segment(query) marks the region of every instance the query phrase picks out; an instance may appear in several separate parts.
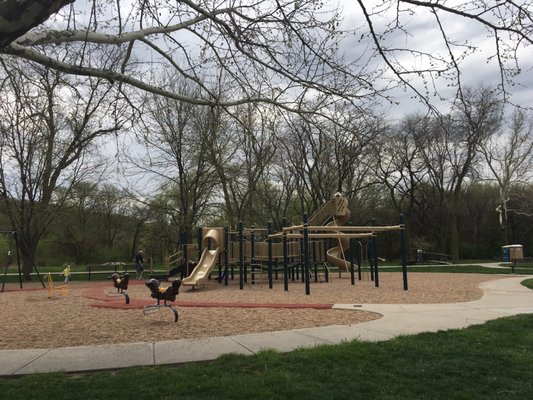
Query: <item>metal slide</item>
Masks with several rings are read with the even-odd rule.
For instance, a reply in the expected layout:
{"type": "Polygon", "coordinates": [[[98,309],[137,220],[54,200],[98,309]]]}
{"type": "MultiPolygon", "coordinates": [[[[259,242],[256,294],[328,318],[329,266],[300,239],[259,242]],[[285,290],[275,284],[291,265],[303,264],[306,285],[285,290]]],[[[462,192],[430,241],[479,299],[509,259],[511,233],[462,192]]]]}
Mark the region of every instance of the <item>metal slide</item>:
{"type": "Polygon", "coordinates": [[[209,277],[209,276],[217,262],[218,257],[220,250],[221,233],[220,229],[213,228],[207,231],[202,240],[202,248],[204,249],[198,263],[190,275],[182,280],[182,286],[198,286],[206,283],[209,277]],[[209,249],[209,242],[211,239],[211,244],[214,249],[209,249]]]}

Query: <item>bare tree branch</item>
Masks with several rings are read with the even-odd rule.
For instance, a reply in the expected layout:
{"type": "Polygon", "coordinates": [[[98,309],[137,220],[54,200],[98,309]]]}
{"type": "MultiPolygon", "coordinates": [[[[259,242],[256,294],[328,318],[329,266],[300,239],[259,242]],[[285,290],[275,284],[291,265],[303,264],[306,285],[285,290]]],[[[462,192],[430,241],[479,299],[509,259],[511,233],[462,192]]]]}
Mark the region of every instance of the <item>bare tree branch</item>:
{"type": "Polygon", "coordinates": [[[391,103],[390,90],[400,88],[429,107],[449,96],[449,87],[459,88],[470,58],[481,51],[488,39],[492,39],[492,49],[483,55],[493,68],[499,68],[499,90],[506,101],[526,61],[518,60],[533,43],[532,0],[465,0],[461,1],[383,0],[379,2],[357,0],[359,15],[355,27],[342,28],[342,10],[313,0],[192,1],[164,2],[149,0],[126,2],[115,0],[92,1],[90,5],[74,3],[69,10],[61,11],[61,7],[73,1],[0,0],[6,7],[0,9],[0,22],[9,19],[11,26],[21,25],[3,39],[8,30],[0,24],[0,52],[40,63],[66,73],[102,77],[149,92],[193,104],[234,106],[260,102],[274,104],[292,112],[310,112],[304,105],[322,95],[325,106],[344,101],[362,109],[369,99],[384,99],[391,103]],[[159,87],[152,80],[152,70],[161,68],[171,68],[202,89],[196,99],[159,87]],[[122,58],[115,68],[96,67],[92,50],[103,47],[115,50],[122,58]],[[220,70],[234,82],[233,88],[219,95],[210,89],[209,77],[216,80],[220,70]],[[69,64],[56,55],[62,51],[50,52],[49,48],[67,49],[70,45],[79,51],[78,64],[69,64]],[[26,24],[24,12],[17,17],[13,10],[32,10],[40,6],[43,24],[34,29],[38,22],[26,24]],[[455,33],[449,21],[463,20],[476,34],[455,33]],[[438,49],[426,45],[426,39],[434,33],[441,36],[434,44],[438,49]],[[129,44],[128,52],[120,48],[129,44]]]}

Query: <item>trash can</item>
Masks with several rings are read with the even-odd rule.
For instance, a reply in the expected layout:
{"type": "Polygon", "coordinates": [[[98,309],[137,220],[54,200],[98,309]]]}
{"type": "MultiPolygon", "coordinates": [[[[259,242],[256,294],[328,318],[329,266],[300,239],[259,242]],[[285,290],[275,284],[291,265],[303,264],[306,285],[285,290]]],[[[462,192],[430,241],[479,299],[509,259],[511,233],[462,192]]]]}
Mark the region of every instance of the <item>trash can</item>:
{"type": "Polygon", "coordinates": [[[504,262],[511,262],[515,260],[516,259],[520,259],[524,258],[523,255],[523,246],[518,244],[513,244],[515,245],[510,245],[502,246],[502,257],[504,262]]]}

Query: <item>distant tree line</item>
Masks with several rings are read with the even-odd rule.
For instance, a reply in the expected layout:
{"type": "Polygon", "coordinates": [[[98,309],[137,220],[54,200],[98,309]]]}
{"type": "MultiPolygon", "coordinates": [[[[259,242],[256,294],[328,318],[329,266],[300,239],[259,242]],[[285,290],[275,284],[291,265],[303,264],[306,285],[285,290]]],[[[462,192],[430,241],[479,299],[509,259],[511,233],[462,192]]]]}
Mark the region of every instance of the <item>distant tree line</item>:
{"type": "MultiPolygon", "coordinates": [[[[3,62],[0,110],[0,228],[20,231],[29,247],[24,257],[25,272],[31,271],[30,259],[43,263],[130,261],[139,247],[157,261],[178,250],[181,243],[195,240],[197,226],[236,226],[240,220],[247,226],[265,227],[269,221],[279,230],[284,219],[299,225],[304,212],[310,215],[338,191],[349,197],[353,224],[396,224],[400,213],[405,215],[410,247],[450,254],[455,262],[467,258],[488,258],[498,255],[503,244],[522,243],[527,254],[533,246],[530,230],[533,209],[531,116],[519,109],[510,112],[489,87],[467,88],[446,113],[408,114],[399,123],[368,110],[357,109],[348,103],[325,106],[319,99],[307,106],[322,110],[318,113],[286,113],[271,105],[247,104],[231,107],[202,106],[149,94],[132,107],[131,96],[96,78],[71,77],[37,66],[24,70],[14,59],[12,63],[3,62]],[[101,154],[109,139],[129,141],[129,146],[117,150],[118,166],[101,154]],[[123,182],[111,182],[107,179],[112,167],[121,169],[123,182]]],[[[194,89],[178,78],[166,77],[161,83],[194,97],[194,89]]],[[[385,235],[380,248],[384,255],[395,256],[396,240],[385,235]]]]}
{"type": "MultiPolygon", "coordinates": [[[[135,251],[142,248],[149,257],[153,257],[154,262],[161,263],[165,257],[179,250],[182,241],[190,243],[197,241],[197,228],[204,224],[222,226],[228,223],[223,218],[210,220],[201,217],[188,233],[189,237],[184,239],[184,227],[175,222],[179,214],[174,214],[157,198],[151,204],[140,205],[121,189],[108,185],[99,186],[93,183],[83,182],[75,189],[66,207],[60,210],[38,244],[35,259],[38,265],[58,265],[63,263],[86,264],[114,261],[131,262],[135,251]]],[[[460,239],[459,251],[462,259],[501,257],[502,235],[496,208],[499,196],[497,184],[489,182],[471,182],[464,188],[457,211],[459,217],[458,232],[460,239]]],[[[413,205],[406,217],[408,229],[408,250],[422,249],[429,252],[449,253],[444,226],[440,222],[445,218],[446,210],[431,206],[440,200],[435,198],[427,198],[413,205]]],[[[359,198],[351,198],[352,224],[397,224],[399,215],[393,201],[382,185],[365,189],[364,201],[359,198]]],[[[530,254],[533,247],[533,231],[530,217],[513,212],[508,215],[507,225],[509,242],[523,244],[526,253],[530,254]]],[[[379,251],[383,258],[398,258],[398,234],[388,233],[379,236],[379,251]]],[[[528,184],[512,188],[517,197],[511,204],[518,207],[524,207],[524,200],[530,203],[533,198],[533,189],[528,184]]],[[[301,216],[297,198],[293,198],[293,202],[279,218],[286,217],[290,223],[301,223],[301,216]]],[[[266,227],[271,218],[269,214],[258,205],[257,219],[249,220],[247,226],[266,227]]],[[[1,227],[9,227],[3,206],[0,221],[1,227]]],[[[8,236],[2,235],[0,247],[6,254],[8,236]]],[[[1,257],[2,266],[6,258],[4,253],[1,257]]]]}
{"type": "MultiPolygon", "coordinates": [[[[533,212],[532,181],[533,144],[531,115],[519,107],[512,108],[489,86],[463,88],[445,111],[407,114],[397,122],[369,107],[357,107],[351,102],[329,102],[327,93],[306,100],[305,111],[290,112],[274,104],[249,102],[232,106],[211,104],[203,105],[144,92],[129,91],[105,79],[69,75],[35,64],[8,57],[0,59],[0,228],[19,230],[27,245],[22,255],[26,276],[31,270],[31,261],[61,263],[66,261],[78,263],[132,260],[136,250],[142,248],[157,261],[176,251],[181,243],[194,241],[198,225],[235,227],[240,220],[247,226],[265,227],[269,221],[279,230],[284,219],[299,225],[303,213],[311,214],[338,191],[349,197],[353,224],[393,224],[404,213],[410,246],[450,254],[454,261],[474,257],[491,257],[499,253],[501,244],[522,243],[527,254],[533,243],[529,228],[533,212]],[[116,149],[115,159],[104,153],[114,141],[116,149]],[[109,179],[117,168],[120,172],[120,182],[109,179]]],[[[201,89],[178,76],[160,73],[158,85],[183,94],[188,99],[201,96],[201,89]]],[[[216,82],[204,82],[205,89],[223,95],[233,82],[221,76],[216,82]]],[[[381,248],[384,254],[393,254],[393,241],[385,238],[381,248]]],[[[78,53],[65,53],[63,57],[79,57],[78,53]]]]}

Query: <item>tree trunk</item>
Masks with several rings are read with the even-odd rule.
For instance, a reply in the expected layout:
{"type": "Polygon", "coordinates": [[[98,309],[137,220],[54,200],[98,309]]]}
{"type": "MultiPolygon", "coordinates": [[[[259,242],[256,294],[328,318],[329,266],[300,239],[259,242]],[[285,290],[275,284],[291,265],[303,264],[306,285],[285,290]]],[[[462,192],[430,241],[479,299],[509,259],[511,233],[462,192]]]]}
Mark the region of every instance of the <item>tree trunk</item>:
{"type": "Polygon", "coordinates": [[[457,216],[454,210],[450,216],[450,222],[449,220],[450,226],[450,249],[453,263],[458,263],[460,258],[459,247],[459,240],[458,225],[457,216]]]}
{"type": "Polygon", "coordinates": [[[501,237],[502,245],[507,245],[511,243],[509,243],[508,232],[508,220],[505,205],[503,205],[501,213],[501,223],[500,227],[501,231],[501,237]]]}
{"type": "Polygon", "coordinates": [[[143,222],[139,223],[136,224],[132,242],[131,255],[130,259],[132,260],[136,257],[135,256],[140,249],[138,248],[141,234],[141,231],[144,224],[144,220],[143,222]]]}
{"type": "Polygon", "coordinates": [[[38,1],[32,0],[7,0],[2,2],[2,10],[0,10],[0,22],[0,48],[8,45],[13,41],[21,36],[36,26],[47,20],[50,16],[58,11],[66,5],[74,2],[74,0],[42,0],[38,1]]]}
{"type": "Polygon", "coordinates": [[[23,242],[19,237],[19,247],[20,253],[22,260],[23,265],[22,266],[22,270],[23,276],[26,281],[31,281],[31,274],[34,268],[34,263],[36,251],[36,245],[32,245],[31,243],[23,242]]]}

